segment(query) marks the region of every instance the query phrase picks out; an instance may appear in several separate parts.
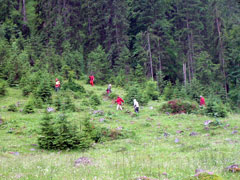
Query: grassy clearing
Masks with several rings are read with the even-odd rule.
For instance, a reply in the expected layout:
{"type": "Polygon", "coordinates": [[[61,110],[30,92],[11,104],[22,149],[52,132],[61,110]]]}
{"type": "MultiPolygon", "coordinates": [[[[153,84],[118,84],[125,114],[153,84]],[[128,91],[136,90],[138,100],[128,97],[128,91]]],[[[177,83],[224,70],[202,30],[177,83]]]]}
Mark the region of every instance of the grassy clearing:
{"type": "MultiPolygon", "coordinates": [[[[92,114],[94,109],[90,107],[82,105],[82,99],[75,99],[74,102],[79,111],[72,113],[67,113],[68,119],[72,121],[80,128],[82,121],[85,116],[90,116],[92,121],[101,126],[113,128],[123,128],[136,134],[127,139],[122,139],[96,144],[89,150],[85,152],[77,151],[48,151],[42,150],[37,147],[37,134],[39,127],[39,122],[43,115],[43,109],[39,109],[33,114],[24,114],[21,112],[8,112],[6,106],[15,103],[20,102],[18,109],[22,108],[27,99],[21,95],[21,90],[9,88],[7,96],[0,98],[0,114],[4,121],[0,128],[0,179],[47,179],[97,179],[101,180],[116,179],[133,179],[137,177],[144,176],[162,180],[166,179],[173,180],[182,180],[194,174],[195,169],[202,169],[211,171],[222,176],[226,180],[240,180],[240,173],[232,173],[225,171],[226,167],[235,163],[240,164],[240,140],[239,136],[240,126],[240,116],[236,114],[224,119],[219,119],[223,125],[211,128],[209,130],[205,129],[204,123],[207,119],[213,121],[216,119],[203,116],[182,114],[173,116],[159,113],[157,108],[161,102],[151,102],[146,106],[141,108],[138,117],[133,112],[133,108],[129,106],[125,106],[123,111],[116,111],[116,105],[103,97],[102,104],[95,109],[104,111],[104,115],[92,114]],[[92,162],[88,165],[74,166],[74,161],[80,157],[88,157],[92,162]],[[189,136],[193,132],[198,134],[195,136],[189,136]],[[236,134],[231,133],[235,130],[239,130],[236,134]],[[104,117],[103,123],[99,120],[104,117]]],[[[96,86],[84,85],[87,91],[92,91],[101,96],[105,92],[106,88],[101,86],[96,86]]],[[[113,87],[113,91],[122,96],[124,95],[124,91],[113,87]]]]}

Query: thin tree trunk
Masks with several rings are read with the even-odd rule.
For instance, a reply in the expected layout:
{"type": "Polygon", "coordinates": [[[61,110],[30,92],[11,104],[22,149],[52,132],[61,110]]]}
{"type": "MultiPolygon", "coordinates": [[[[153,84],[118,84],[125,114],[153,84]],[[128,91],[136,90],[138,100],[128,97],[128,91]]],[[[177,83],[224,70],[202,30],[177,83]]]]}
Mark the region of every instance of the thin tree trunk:
{"type": "Polygon", "coordinates": [[[191,86],[191,74],[190,61],[188,57],[188,70],[189,82],[191,86]]]}
{"type": "Polygon", "coordinates": [[[26,13],[25,0],[23,0],[22,3],[22,10],[23,20],[26,24],[27,20],[26,13]]]}
{"type": "MultiPolygon", "coordinates": [[[[191,79],[193,78],[193,59],[192,55],[191,40],[191,36],[189,32],[188,33],[188,58],[189,64],[188,62],[189,70],[189,80],[191,83],[191,79]]],[[[188,31],[190,31],[188,19],[187,20],[187,27],[188,31]]]]}
{"type": "MultiPolygon", "coordinates": [[[[88,15],[88,32],[90,36],[91,34],[91,22],[89,14],[88,15]]],[[[89,0],[88,1],[88,8],[90,12],[89,0]]]]}
{"type": "Polygon", "coordinates": [[[216,23],[218,34],[218,39],[220,47],[219,52],[219,59],[221,67],[222,74],[224,78],[224,87],[226,95],[227,98],[227,82],[226,77],[225,66],[224,51],[223,53],[224,49],[223,44],[221,36],[221,22],[219,20],[217,11],[217,7],[215,7],[216,23]]]}
{"type": "Polygon", "coordinates": [[[151,76],[153,80],[153,72],[152,59],[151,46],[150,41],[149,32],[147,32],[147,36],[148,46],[149,58],[150,62],[150,66],[151,76]]]}
{"type": "Polygon", "coordinates": [[[193,32],[191,31],[190,37],[191,43],[192,57],[192,73],[193,77],[192,78],[194,77],[195,71],[195,66],[194,53],[193,40],[193,32]]]}
{"type": "MultiPolygon", "coordinates": [[[[118,46],[119,44],[119,37],[117,24],[116,22],[115,28],[116,38],[116,42],[118,46]]],[[[116,13],[115,15],[115,21],[117,18],[116,13]]]]}
{"type": "Polygon", "coordinates": [[[187,79],[186,66],[186,62],[183,62],[183,70],[184,84],[186,88],[187,83],[187,79]]]}
{"type": "Polygon", "coordinates": [[[158,49],[159,53],[158,57],[159,65],[159,71],[162,71],[162,63],[160,49],[160,40],[158,40],[158,49]]]}

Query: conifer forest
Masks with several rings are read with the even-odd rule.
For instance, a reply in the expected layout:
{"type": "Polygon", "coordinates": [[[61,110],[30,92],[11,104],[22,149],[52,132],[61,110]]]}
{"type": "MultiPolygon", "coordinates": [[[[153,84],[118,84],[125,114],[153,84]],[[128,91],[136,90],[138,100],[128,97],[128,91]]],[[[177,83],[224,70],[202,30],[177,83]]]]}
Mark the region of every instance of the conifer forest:
{"type": "Polygon", "coordinates": [[[153,79],[158,82],[160,92],[164,86],[161,81],[170,82],[174,85],[180,85],[186,88],[197,88],[198,94],[215,96],[225,102],[233,103],[233,109],[240,106],[240,58],[239,54],[240,48],[240,3],[236,0],[114,0],[91,1],[87,0],[1,0],[0,11],[0,76],[11,86],[19,85],[23,79],[35,73],[43,72],[51,75],[56,74],[67,78],[69,73],[74,73],[74,78],[78,79],[85,75],[94,74],[97,78],[96,83],[112,82],[126,84],[132,81],[142,83],[149,79],[153,79]]]}

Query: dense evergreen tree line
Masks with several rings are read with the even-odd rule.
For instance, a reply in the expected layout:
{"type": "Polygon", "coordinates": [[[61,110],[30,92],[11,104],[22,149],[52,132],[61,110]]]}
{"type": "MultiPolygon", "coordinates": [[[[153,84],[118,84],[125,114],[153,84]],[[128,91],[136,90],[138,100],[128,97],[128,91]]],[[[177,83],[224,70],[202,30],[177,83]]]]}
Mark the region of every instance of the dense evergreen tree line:
{"type": "Polygon", "coordinates": [[[240,3],[236,0],[105,0],[99,1],[89,0],[0,0],[0,77],[8,81],[10,87],[21,83],[27,77],[35,73],[46,72],[68,78],[73,75],[78,79],[87,74],[95,74],[97,83],[114,83],[121,86],[128,82],[135,81],[144,84],[148,78],[158,81],[159,91],[162,93],[167,81],[173,84],[181,85],[187,90],[196,88],[200,94],[218,96],[224,102],[230,102],[235,106],[240,108],[240,3]]]}

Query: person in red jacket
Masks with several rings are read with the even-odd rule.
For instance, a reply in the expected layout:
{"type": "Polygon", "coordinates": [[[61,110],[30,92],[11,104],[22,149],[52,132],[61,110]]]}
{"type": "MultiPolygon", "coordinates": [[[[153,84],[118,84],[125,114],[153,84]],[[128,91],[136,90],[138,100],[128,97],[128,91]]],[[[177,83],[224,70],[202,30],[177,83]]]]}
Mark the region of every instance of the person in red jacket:
{"type": "Polygon", "coordinates": [[[206,106],[204,97],[200,96],[200,106],[206,106]]]}
{"type": "Polygon", "coordinates": [[[58,92],[60,88],[60,80],[59,82],[58,78],[56,78],[55,91],[58,92]]]}
{"type": "Polygon", "coordinates": [[[124,100],[118,96],[115,102],[117,103],[117,111],[118,109],[122,110],[122,103],[124,103],[124,100]]]}
{"type": "Polygon", "coordinates": [[[95,79],[93,75],[91,75],[89,76],[90,82],[90,83],[93,87],[94,85],[94,79],[95,79]]]}

